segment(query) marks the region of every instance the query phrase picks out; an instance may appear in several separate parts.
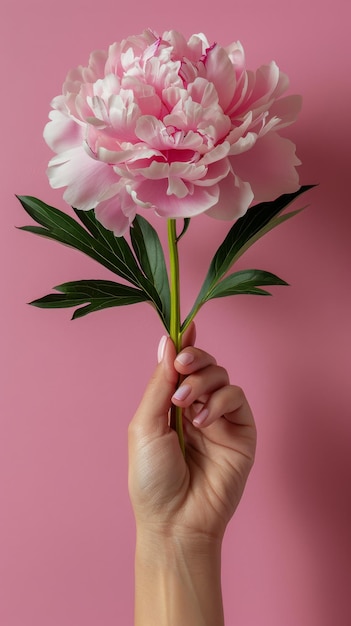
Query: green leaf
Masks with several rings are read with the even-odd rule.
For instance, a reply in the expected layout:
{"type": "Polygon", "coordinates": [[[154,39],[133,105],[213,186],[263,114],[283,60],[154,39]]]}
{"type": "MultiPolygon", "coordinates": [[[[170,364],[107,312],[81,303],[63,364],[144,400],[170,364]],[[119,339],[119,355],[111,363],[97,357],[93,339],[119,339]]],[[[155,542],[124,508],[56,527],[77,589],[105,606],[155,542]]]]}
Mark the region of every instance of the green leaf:
{"type": "Polygon", "coordinates": [[[283,195],[273,201],[259,204],[249,209],[246,214],[237,220],[230,230],[222,243],[217,250],[211,262],[208,272],[192,309],[183,324],[183,330],[194,317],[205,301],[207,301],[217,284],[249,247],[275,227],[299,213],[302,209],[279,216],[282,211],[299,196],[314,186],[302,186],[297,192],[283,195]]]}
{"type": "Polygon", "coordinates": [[[238,219],[230,230],[214,256],[208,274],[207,281],[212,283],[217,281],[224,276],[236,260],[254,243],[272,229],[284,221],[296,215],[300,211],[295,211],[278,218],[277,217],[283,210],[301,194],[311,187],[301,187],[297,192],[281,196],[274,201],[262,203],[249,209],[244,216],[238,219]]]}
{"type": "Polygon", "coordinates": [[[88,303],[88,305],[75,310],[72,320],[92,312],[109,307],[122,306],[150,300],[142,290],[111,281],[99,280],[82,280],[69,282],[53,287],[61,293],[50,294],[29,303],[40,308],[65,308],[82,305],[88,303]]]}
{"type": "Polygon", "coordinates": [[[170,316],[170,291],[168,277],[163,249],[156,231],[146,219],[137,214],[130,230],[131,239],[133,247],[141,268],[145,275],[154,287],[159,296],[163,314],[168,327],[170,316]]]}
{"type": "MultiPolygon", "coordinates": [[[[153,303],[161,319],[167,330],[169,329],[169,301],[167,305],[167,286],[169,292],[167,271],[165,267],[167,283],[163,284],[161,280],[154,280],[153,273],[149,271],[149,265],[145,255],[142,263],[138,255],[136,260],[130,247],[125,238],[115,236],[112,231],[106,229],[96,218],[94,211],[83,211],[74,209],[76,214],[96,239],[103,243],[117,258],[121,258],[128,268],[133,268],[133,272],[136,277],[136,281],[130,281],[146,293],[148,297],[153,303]],[[145,269],[143,265],[144,261],[147,265],[145,269]],[[137,264],[138,259],[141,269],[137,264]]],[[[145,219],[137,215],[134,221],[139,219],[143,223],[146,237],[150,238],[150,247],[153,248],[152,241],[155,240],[154,248],[156,246],[156,237],[158,241],[158,258],[161,264],[161,252],[163,257],[163,251],[156,232],[145,219]]],[[[161,267],[157,271],[157,275],[161,277],[161,267]]]]}
{"type": "Polygon", "coordinates": [[[52,239],[76,249],[86,254],[119,276],[129,281],[139,287],[139,279],[142,275],[137,263],[126,241],[122,238],[120,245],[116,247],[116,251],[112,250],[103,237],[94,237],[74,219],[65,213],[31,196],[17,196],[26,212],[36,221],[46,228],[41,230],[30,227],[22,227],[22,229],[52,239]]]}
{"type": "Polygon", "coordinates": [[[131,270],[135,279],[135,284],[140,284],[141,277],[137,262],[128,243],[124,237],[116,237],[111,230],[106,229],[97,219],[93,210],[85,211],[74,209],[75,213],[88,229],[95,240],[100,242],[106,249],[122,262],[125,266],[131,270]]]}
{"type": "Polygon", "coordinates": [[[190,223],[190,218],[184,218],[184,221],[183,228],[179,235],[178,235],[176,240],[177,242],[177,244],[180,240],[185,234],[189,227],[190,223]]]}
{"type": "Polygon", "coordinates": [[[66,294],[55,294],[49,294],[43,297],[30,302],[27,304],[41,308],[67,308],[78,305],[82,304],[84,302],[84,298],[79,294],[75,296],[71,295],[69,298],[66,294]]]}
{"type": "Polygon", "coordinates": [[[38,199],[28,196],[17,196],[26,212],[42,226],[25,226],[20,229],[57,241],[80,251],[92,258],[111,271],[129,282],[145,293],[146,299],[152,301],[167,330],[169,329],[169,325],[166,312],[156,288],[152,281],[143,273],[127,241],[122,237],[115,237],[112,232],[104,228],[96,218],[93,210],[85,212],[75,209],[75,212],[85,227],[81,226],[76,220],[59,210],[46,204],[38,199]]]}
{"type": "Polygon", "coordinates": [[[62,293],[69,294],[79,294],[82,296],[95,297],[133,297],[137,299],[137,301],[145,301],[146,297],[141,290],[116,282],[107,280],[92,279],[90,280],[84,280],[72,281],[55,286],[54,289],[62,293]]]}
{"type": "Polygon", "coordinates": [[[76,208],[72,207],[74,212],[77,216],[94,238],[99,238],[99,229],[97,225],[97,221],[95,216],[94,209],[86,211],[76,209],[76,208]]]}
{"type": "Polygon", "coordinates": [[[21,230],[29,232],[45,237],[47,232],[48,232],[46,228],[39,226],[31,226],[27,225],[29,226],[18,227],[19,230],[21,230]]]}
{"type": "Polygon", "coordinates": [[[272,273],[263,270],[251,269],[236,272],[228,276],[218,283],[208,295],[207,300],[224,297],[232,295],[244,294],[271,295],[268,291],[259,288],[263,286],[284,285],[288,285],[288,283],[272,273]]]}

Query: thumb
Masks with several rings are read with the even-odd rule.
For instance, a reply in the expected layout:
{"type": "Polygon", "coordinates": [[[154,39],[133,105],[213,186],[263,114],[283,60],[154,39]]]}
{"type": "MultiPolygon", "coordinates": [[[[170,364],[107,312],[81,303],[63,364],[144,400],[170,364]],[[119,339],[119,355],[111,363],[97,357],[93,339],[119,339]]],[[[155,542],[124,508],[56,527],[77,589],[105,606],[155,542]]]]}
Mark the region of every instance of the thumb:
{"type": "Polygon", "coordinates": [[[149,381],[140,404],[132,421],[141,436],[145,436],[163,434],[169,430],[168,419],[168,413],[171,406],[171,398],[176,388],[178,378],[178,374],[174,368],[174,362],[176,355],[174,344],[169,337],[164,336],[160,341],[158,355],[159,359],[159,363],[149,381]]]}

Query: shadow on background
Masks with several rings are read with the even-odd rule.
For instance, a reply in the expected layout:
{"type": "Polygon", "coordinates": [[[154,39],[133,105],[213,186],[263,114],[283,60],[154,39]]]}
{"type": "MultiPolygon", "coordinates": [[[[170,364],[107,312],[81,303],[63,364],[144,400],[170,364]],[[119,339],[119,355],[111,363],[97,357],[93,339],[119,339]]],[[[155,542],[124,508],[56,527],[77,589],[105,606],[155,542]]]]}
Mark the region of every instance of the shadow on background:
{"type": "Polygon", "coordinates": [[[319,602],[322,610],[323,620],[319,626],[328,626],[335,624],[346,626],[351,623],[350,589],[351,569],[351,467],[350,404],[344,389],[339,389],[330,379],[322,378],[317,383],[315,373],[310,377],[307,368],[302,368],[301,377],[294,382],[294,418],[286,422],[285,438],[285,447],[282,451],[285,465],[284,481],[290,497],[295,516],[298,521],[298,533],[305,533],[313,565],[315,580],[310,582],[320,590],[319,602]],[[316,381],[310,384],[309,379],[316,381]]]}

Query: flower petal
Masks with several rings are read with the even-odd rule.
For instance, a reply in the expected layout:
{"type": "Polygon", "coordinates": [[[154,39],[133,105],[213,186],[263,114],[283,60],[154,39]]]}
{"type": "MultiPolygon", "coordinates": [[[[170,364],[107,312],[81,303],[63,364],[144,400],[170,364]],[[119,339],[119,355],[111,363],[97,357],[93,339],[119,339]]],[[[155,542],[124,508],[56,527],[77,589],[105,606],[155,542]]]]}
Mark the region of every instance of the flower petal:
{"type": "Polygon", "coordinates": [[[94,208],[99,200],[109,189],[119,179],[113,169],[104,163],[95,160],[88,156],[81,147],[77,147],[62,153],[56,156],[49,162],[48,175],[50,183],[53,188],[67,187],[64,193],[64,198],[66,202],[77,209],[88,210],[94,208]]]}
{"type": "Polygon", "coordinates": [[[239,41],[224,48],[216,43],[211,45],[202,33],[194,35],[187,41],[179,32],[169,31],[160,36],[148,29],[111,46],[106,52],[92,52],[87,67],[79,67],[70,71],[63,87],[63,93],[52,101],[50,119],[44,130],[45,141],[58,154],[49,163],[48,175],[52,187],[66,187],[64,199],[79,209],[97,208],[97,215],[117,233],[124,231],[135,212],[135,206],[154,207],[157,213],[166,217],[188,217],[205,212],[221,219],[234,219],[245,211],[253,201],[270,200],[282,193],[288,193],[298,188],[296,148],[289,140],[280,138],[276,131],[295,121],[300,108],[300,98],[296,96],[282,97],[289,84],[287,76],[272,62],[253,71],[246,70],[244,51],[239,41]]]}
{"type": "Polygon", "coordinates": [[[135,217],[136,211],[136,206],[131,196],[127,191],[126,187],[120,186],[119,193],[108,199],[98,203],[95,209],[96,218],[102,223],[105,228],[112,230],[117,237],[123,236],[135,217]]]}
{"type": "Polygon", "coordinates": [[[219,102],[224,112],[225,112],[231,101],[235,90],[236,78],[232,63],[231,62],[225,49],[218,45],[216,45],[210,49],[206,57],[205,63],[206,71],[206,78],[214,84],[219,98],[219,102]]]}
{"type": "Polygon", "coordinates": [[[226,220],[230,220],[237,219],[246,213],[254,197],[250,184],[241,180],[241,179],[232,172],[230,172],[219,184],[219,195],[218,202],[206,212],[206,214],[217,219],[226,220]]]}
{"type": "Polygon", "coordinates": [[[290,140],[280,137],[277,133],[271,132],[259,139],[251,149],[238,155],[229,157],[234,171],[242,180],[249,180],[255,197],[255,203],[274,199],[282,194],[296,192],[299,188],[299,178],[296,169],[300,162],[295,153],[295,145],[290,140]]]}
{"type": "Polygon", "coordinates": [[[180,198],[175,195],[167,195],[168,181],[162,180],[157,181],[149,180],[145,180],[138,185],[137,196],[142,202],[150,204],[158,215],[168,218],[177,218],[192,217],[202,213],[218,202],[219,191],[218,184],[211,187],[201,187],[188,183],[189,194],[184,197],[180,198]]]}
{"type": "Polygon", "coordinates": [[[298,115],[301,109],[302,104],[302,100],[301,96],[297,95],[292,95],[280,99],[274,102],[270,108],[270,116],[279,118],[279,123],[275,126],[275,130],[283,128],[287,126],[296,121],[298,115]]]}
{"type": "Polygon", "coordinates": [[[44,129],[44,138],[46,142],[53,151],[57,153],[61,152],[82,144],[84,137],[84,127],[60,111],[58,110],[52,110],[49,115],[50,120],[46,125],[44,129]]]}

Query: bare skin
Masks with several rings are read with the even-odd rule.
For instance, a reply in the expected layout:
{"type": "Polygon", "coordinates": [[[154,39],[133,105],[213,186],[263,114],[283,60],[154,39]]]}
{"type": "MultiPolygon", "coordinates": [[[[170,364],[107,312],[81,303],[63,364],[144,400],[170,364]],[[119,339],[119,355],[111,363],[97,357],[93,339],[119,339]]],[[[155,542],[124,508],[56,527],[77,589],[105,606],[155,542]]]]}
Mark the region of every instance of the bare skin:
{"type": "Polygon", "coordinates": [[[194,332],[193,327],[185,339],[185,346],[178,356],[170,339],[165,337],[161,342],[160,362],[149,382],[142,400],[129,428],[129,490],[135,516],[137,533],[135,567],[135,626],[224,626],[221,587],[221,548],[224,532],[241,498],[255,456],[256,432],[253,416],[244,394],[240,388],[230,384],[226,370],[218,365],[211,355],[193,346],[194,332]],[[172,402],[183,408],[185,432],[186,456],[184,460],[175,432],[169,426],[168,414],[172,402]],[[182,382],[177,391],[178,375],[182,375],[182,382]]]}

